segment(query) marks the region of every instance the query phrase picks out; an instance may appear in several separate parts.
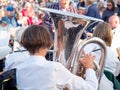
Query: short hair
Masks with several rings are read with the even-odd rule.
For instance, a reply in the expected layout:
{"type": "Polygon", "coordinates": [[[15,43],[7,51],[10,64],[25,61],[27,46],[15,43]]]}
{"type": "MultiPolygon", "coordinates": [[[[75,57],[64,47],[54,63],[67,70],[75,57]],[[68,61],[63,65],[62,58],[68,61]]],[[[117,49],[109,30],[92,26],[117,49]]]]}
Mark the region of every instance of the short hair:
{"type": "Polygon", "coordinates": [[[105,10],[105,7],[103,2],[102,1],[98,3],[98,7],[99,11],[105,10]]]}
{"type": "Polygon", "coordinates": [[[111,46],[112,40],[112,30],[109,24],[104,22],[100,22],[102,23],[99,23],[97,27],[96,27],[94,32],[93,33],[93,37],[98,37],[102,39],[106,44],[107,46],[111,46]]]}
{"type": "Polygon", "coordinates": [[[94,3],[94,0],[86,0],[87,3],[90,4],[90,5],[94,3]]]}
{"type": "Polygon", "coordinates": [[[109,18],[109,22],[111,22],[111,21],[116,23],[118,25],[120,22],[119,17],[117,15],[113,15],[109,18]]]}
{"type": "Polygon", "coordinates": [[[45,26],[33,25],[32,25],[28,27],[22,35],[21,39],[21,43],[25,49],[26,48],[29,52],[30,54],[34,54],[38,51],[40,50],[38,49],[49,48],[50,48],[51,44],[52,46],[52,41],[53,41],[51,36],[48,30],[45,26]]]}

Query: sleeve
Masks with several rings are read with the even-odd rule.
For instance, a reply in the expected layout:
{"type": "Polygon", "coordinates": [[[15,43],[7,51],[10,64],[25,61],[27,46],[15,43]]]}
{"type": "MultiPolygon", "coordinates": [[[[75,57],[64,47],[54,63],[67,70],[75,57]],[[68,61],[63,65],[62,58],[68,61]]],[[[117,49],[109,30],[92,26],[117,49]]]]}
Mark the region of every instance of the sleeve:
{"type": "Polygon", "coordinates": [[[5,61],[5,66],[4,71],[6,71],[12,69],[14,65],[14,56],[15,58],[14,54],[10,54],[5,61]]]}
{"type": "Polygon", "coordinates": [[[92,17],[94,17],[94,11],[92,10],[88,10],[87,14],[85,15],[92,17]]]}
{"type": "Polygon", "coordinates": [[[107,77],[103,74],[101,78],[100,85],[99,86],[99,90],[115,90],[113,88],[113,84],[109,79],[108,81],[107,77]]]}
{"type": "Polygon", "coordinates": [[[111,49],[113,48],[107,48],[107,52],[106,59],[105,68],[104,69],[112,73],[113,74],[115,75],[113,76],[117,76],[119,73],[120,66],[118,65],[120,65],[119,62],[120,62],[114,50],[111,49]]]}
{"type": "Polygon", "coordinates": [[[94,70],[90,69],[87,69],[86,72],[86,79],[85,80],[82,78],[75,75],[74,75],[63,66],[61,65],[57,65],[56,71],[57,83],[57,87],[60,89],[62,89],[66,87],[70,90],[97,90],[98,86],[98,81],[95,74],[94,70]]]}
{"type": "Polygon", "coordinates": [[[12,53],[12,49],[8,46],[3,46],[5,47],[0,47],[0,59],[2,59],[7,56],[11,51],[12,53]]]}

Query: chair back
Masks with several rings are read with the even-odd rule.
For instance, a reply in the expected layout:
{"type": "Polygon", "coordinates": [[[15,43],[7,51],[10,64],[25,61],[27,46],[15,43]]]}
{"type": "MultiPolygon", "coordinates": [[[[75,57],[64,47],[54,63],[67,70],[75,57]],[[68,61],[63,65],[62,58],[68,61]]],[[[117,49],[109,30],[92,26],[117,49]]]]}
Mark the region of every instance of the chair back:
{"type": "Polygon", "coordinates": [[[12,69],[8,71],[6,71],[0,75],[0,90],[19,90],[17,89],[16,76],[16,69],[12,69]]]}

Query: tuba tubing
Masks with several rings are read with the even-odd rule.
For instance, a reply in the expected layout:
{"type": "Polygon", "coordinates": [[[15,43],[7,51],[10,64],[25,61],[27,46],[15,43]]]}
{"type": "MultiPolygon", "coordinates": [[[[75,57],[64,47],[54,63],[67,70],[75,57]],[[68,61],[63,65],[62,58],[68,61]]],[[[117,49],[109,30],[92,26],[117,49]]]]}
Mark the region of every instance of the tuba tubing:
{"type": "MultiPolygon", "coordinates": [[[[77,45],[76,46],[76,51],[72,54],[74,55],[70,55],[74,58],[68,60],[70,61],[67,61],[72,63],[69,63],[66,64],[67,66],[70,65],[68,69],[74,74],[77,75],[78,73],[79,64],[78,61],[80,57],[81,59],[82,50],[84,47],[86,45],[90,43],[94,43],[98,44],[101,48],[101,57],[99,62],[99,66],[94,60],[94,65],[96,68],[96,74],[99,81],[99,84],[101,79],[101,78],[103,74],[105,64],[105,60],[106,56],[105,58],[106,54],[106,46],[104,42],[104,41],[99,38],[95,37],[91,38],[88,38],[84,40],[81,42],[79,41],[77,45]]],[[[84,72],[85,74],[85,71],[84,72]]]]}

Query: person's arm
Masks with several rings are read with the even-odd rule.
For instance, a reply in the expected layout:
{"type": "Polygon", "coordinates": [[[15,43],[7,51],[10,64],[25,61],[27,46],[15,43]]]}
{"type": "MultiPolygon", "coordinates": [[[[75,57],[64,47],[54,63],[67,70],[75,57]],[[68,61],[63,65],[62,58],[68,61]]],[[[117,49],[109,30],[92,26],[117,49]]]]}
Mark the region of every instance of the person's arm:
{"type": "Polygon", "coordinates": [[[60,64],[61,65],[57,65],[58,68],[56,68],[56,76],[57,78],[56,77],[57,82],[56,80],[57,86],[59,89],[62,89],[66,87],[70,89],[68,90],[97,90],[98,86],[98,82],[97,78],[95,74],[95,71],[93,69],[93,63],[94,57],[90,56],[92,55],[85,54],[83,59],[81,59],[81,63],[84,65],[87,70],[86,71],[86,78],[85,80],[82,78],[72,74],[72,73],[68,71],[65,67],[60,64]]]}

